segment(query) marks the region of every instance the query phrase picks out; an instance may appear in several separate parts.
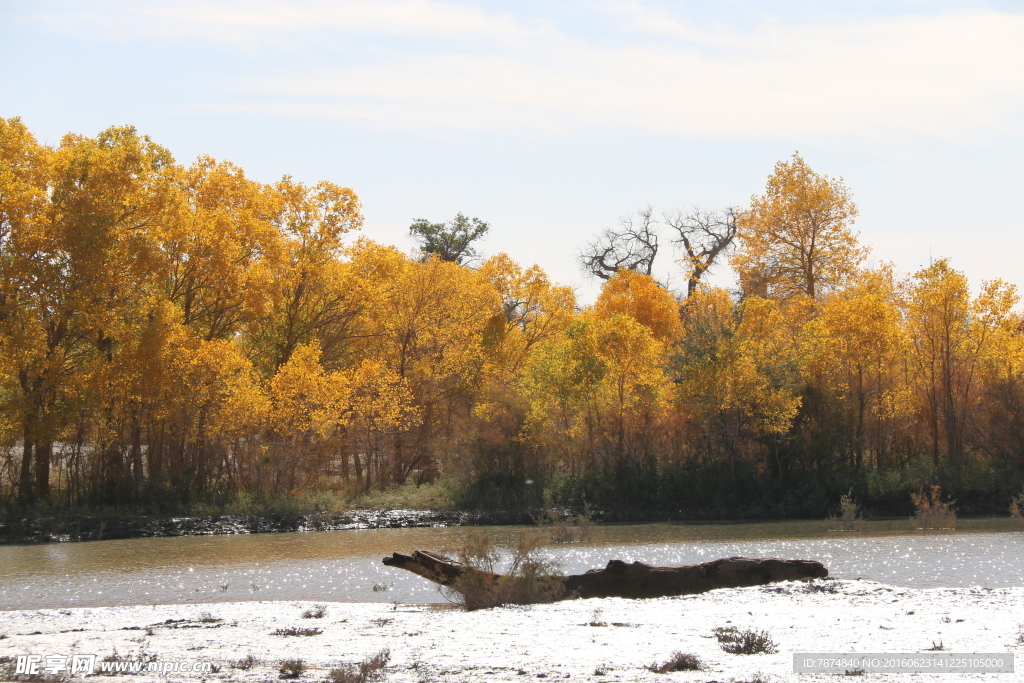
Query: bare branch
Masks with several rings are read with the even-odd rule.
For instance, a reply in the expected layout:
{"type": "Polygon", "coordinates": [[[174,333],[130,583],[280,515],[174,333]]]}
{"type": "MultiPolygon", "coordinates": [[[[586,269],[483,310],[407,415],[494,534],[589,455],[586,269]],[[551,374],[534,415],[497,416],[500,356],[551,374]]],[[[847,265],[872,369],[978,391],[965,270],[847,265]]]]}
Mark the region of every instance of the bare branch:
{"type": "Polygon", "coordinates": [[[671,214],[663,214],[664,223],[676,231],[678,238],[671,240],[685,252],[684,262],[689,268],[687,287],[687,299],[692,295],[704,274],[712,268],[718,258],[734,247],[736,232],[736,210],[732,207],[711,211],[694,206],[689,212],[676,211],[671,214]]]}
{"type": "Polygon", "coordinates": [[[620,218],[618,226],[607,228],[581,252],[578,258],[582,270],[586,273],[607,280],[620,269],[626,269],[650,275],[659,248],[657,222],[652,219],[653,209],[649,205],[637,212],[620,218]]]}

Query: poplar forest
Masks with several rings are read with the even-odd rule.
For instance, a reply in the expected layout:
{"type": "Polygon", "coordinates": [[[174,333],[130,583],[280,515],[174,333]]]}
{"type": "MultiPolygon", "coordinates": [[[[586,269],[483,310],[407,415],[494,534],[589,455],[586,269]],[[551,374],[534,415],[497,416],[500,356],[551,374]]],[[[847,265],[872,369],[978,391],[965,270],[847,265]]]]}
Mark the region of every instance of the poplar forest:
{"type": "MultiPolygon", "coordinates": [[[[604,281],[594,305],[579,306],[571,289],[503,254],[474,258],[467,240],[455,254],[431,246],[438,226],[416,221],[427,248],[409,255],[361,233],[361,205],[354,190],[328,182],[257,182],[231,163],[202,156],[187,166],[131,127],[110,128],[94,137],[69,134],[56,146],[43,145],[16,119],[0,119],[0,513],[117,509],[145,513],[233,509],[242,503],[336,509],[381,491],[435,490],[445,505],[469,509],[597,508],[627,518],[658,514],[677,517],[824,516],[849,492],[872,514],[906,514],[911,494],[937,484],[966,513],[1004,513],[1023,482],[1024,447],[1024,327],[1014,286],[998,280],[972,283],[943,257],[907,277],[869,255],[852,228],[858,210],[842,180],[816,174],[798,154],[777,164],[762,193],[713,222],[663,218],[679,235],[676,268],[685,291],[673,292],[649,275],[657,244],[651,211],[594,243],[580,260],[604,281]],[[733,289],[708,286],[701,277],[711,266],[729,263],[739,276],[733,289]]],[[[475,239],[487,227],[458,216],[475,239]]]]}

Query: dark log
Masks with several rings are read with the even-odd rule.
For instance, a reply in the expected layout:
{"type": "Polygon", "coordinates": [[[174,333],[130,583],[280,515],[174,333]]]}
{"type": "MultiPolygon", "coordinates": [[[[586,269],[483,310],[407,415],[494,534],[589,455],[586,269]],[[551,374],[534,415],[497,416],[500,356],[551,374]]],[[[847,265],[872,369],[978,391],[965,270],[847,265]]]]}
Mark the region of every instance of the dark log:
{"type": "MultiPolygon", "coordinates": [[[[828,570],[820,563],[815,561],[733,557],[695,565],[673,566],[654,566],[638,562],[629,563],[612,559],[604,569],[593,569],[583,574],[557,577],[564,585],[566,598],[595,598],[599,597],[650,598],[700,593],[714,589],[761,585],[781,581],[828,577],[828,570]]],[[[438,554],[415,550],[411,556],[395,553],[382,561],[385,565],[407,570],[441,585],[451,587],[461,578],[475,578],[497,583],[501,576],[462,565],[438,554]]]]}

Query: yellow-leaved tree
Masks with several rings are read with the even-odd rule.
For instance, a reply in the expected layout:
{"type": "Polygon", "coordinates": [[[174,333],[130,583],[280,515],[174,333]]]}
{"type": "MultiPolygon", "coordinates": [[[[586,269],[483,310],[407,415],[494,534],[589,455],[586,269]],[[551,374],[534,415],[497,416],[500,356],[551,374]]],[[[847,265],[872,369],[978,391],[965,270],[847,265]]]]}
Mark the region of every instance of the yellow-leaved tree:
{"type": "MultiPolygon", "coordinates": [[[[719,288],[701,288],[688,300],[687,327],[677,356],[678,396],[681,410],[698,430],[697,450],[709,458],[725,460],[734,473],[738,462],[745,457],[770,460],[757,443],[757,437],[783,434],[789,429],[801,403],[795,380],[797,352],[782,311],[776,302],[748,296],[737,310],[726,290],[719,288]]],[[[782,468],[782,462],[767,462],[775,470],[782,468]]]]}
{"type": "Polygon", "coordinates": [[[905,358],[910,345],[903,324],[892,267],[885,266],[877,270],[860,272],[850,287],[827,296],[818,308],[817,315],[803,328],[804,366],[813,385],[826,391],[842,405],[842,412],[849,430],[848,447],[855,467],[862,467],[866,450],[874,455],[874,466],[884,466],[887,453],[891,450],[892,440],[911,413],[905,358]]]}
{"type": "Polygon", "coordinates": [[[980,388],[982,362],[995,335],[1010,315],[1017,298],[1015,287],[998,280],[983,283],[981,293],[972,303],[967,280],[963,273],[952,268],[947,259],[940,259],[914,275],[907,284],[906,318],[913,347],[912,359],[916,370],[916,385],[921,396],[922,408],[930,427],[933,463],[938,466],[942,452],[955,468],[963,465],[972,412],[980,388]]]}
{"type": "Polygon", "coordinates": [[[843,182],[815,173],[798,154],[794,153],[790,161],[778,161],[762,196],[752,196],[750,207],[739,214],[736,222],[740,247],[731,259],[745,293],[780,300],[801,294],[815,300],[829,290],[841,287],[854,272],[867,253],[849,227],[857,215],[858,210],[843,182]]]}

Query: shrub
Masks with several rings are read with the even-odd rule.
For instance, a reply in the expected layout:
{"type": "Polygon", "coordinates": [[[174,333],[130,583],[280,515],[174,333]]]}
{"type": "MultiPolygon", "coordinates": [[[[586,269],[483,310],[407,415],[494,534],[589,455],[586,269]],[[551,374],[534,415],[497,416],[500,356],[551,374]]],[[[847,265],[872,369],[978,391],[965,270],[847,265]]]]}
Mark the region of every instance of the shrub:
{"type": "Polygon", "coordinates": [[[703,670],[704,666],[703,662],[694,655],[676,651],[668,660],[662,664],[653,664],[647,668],[654,673],[666,673],[678,671],[696,671],[703,670]]]}
{"type": "Polygon", "coordinates": [[[1009,509],[1012,518],[1022,525],[1024,525],[1024,489],[1019,494],[1012,499],[1009,509]]]}
{"type": "Polygon", "coordinates": [[[852,490],[847,493],[842,495],[840,499],[840,516],[829,515],[826,520],[829,531],[862,531],[864,528],[864,521],[859,512],[859,506],[852,500],[852,490]]]}
{"type": "Polygon", "coordinates": [[[285,679],[294,679],[300,677],[304,669],[303,660],[295,657],[295,659],[282,660],[280,667],[280,678],[285,679]]]}
{"type": "Polygon", "coordinates": [[[804,592],[809,593],[823,593],[834,594],[839,592],[841,584],[833,579],[825,579],[820,582],[808,581],[804,587],[804,592]]]}
{"type": "Polygon", "coordinates": [[[382,680],[386,673],[385,668],[390,659],[390,649],[384,649],[369,657],[357,665],[343,664],[331,670],[329,676],[330,683],[371,683],[382,680]]]}
{"type": "Polygon", "coordinates": [[[466,570],[450,587],[441,589],[446,599],[468,610],[508,605],[518,605],[553,602],[565,597],[565,587],[556,571],[555,565],[538,557],[538,550],[542,543],[542,537],[540,533],[522,532],[516,538],[515,544],[507,548],[510,557],[507,571],[499,576],[495,571],[500,559],[500,553],[491,534],[473,528],[463,539],[463,544],[456,552],[457,560],[466,570]]]}
{"type": "Polygon", "coordinates": [[[326,606],[321,604],[315,604],[313,607],[302,612],[302,617],[307,619],[314,618],[318,619],[323,618],[326,614],[326,606]]]}
{"type": "Polygon", "coordinates": [[[270,635],[286,636],[314,636],[322,633],[322,629],[312,628],[303,628],[292,627],[285,629],[278,629],[270,633],[270,635]]]}
{"type": "Polygon", "coordinates": [[[231,663],[232,668],[243,670],[248,670],[252,668],[260,661],[250,652],[245,658],[235,661],[231,663]]]}
{"type": "Polygon", "coordinates": [[[922,490],[917,493],[912,493],[911,497],[915,507],[915,518],[916,528],[923,529],[954,529],[956,524],[956,512],[953,506],[955,501],[942,501],[941,487],[933,484],[930,488],[930,493],[926,493],[922,490]]]}
{"type": "Polygon", "coordinates": [[[777,652],[777,644],[763,631],[745,630],[741,631],[735,627],[720,627],[713,630],[714,635],[725,652],[733,654],[758,654],[763,653],[772,654],[777,652]]]}

